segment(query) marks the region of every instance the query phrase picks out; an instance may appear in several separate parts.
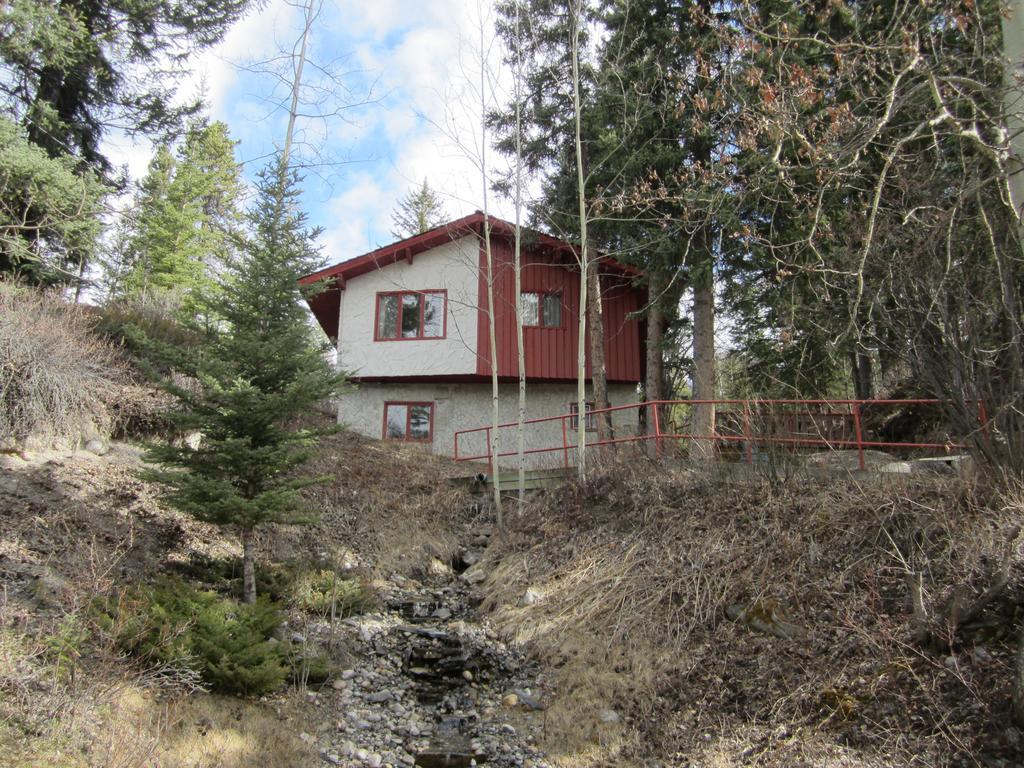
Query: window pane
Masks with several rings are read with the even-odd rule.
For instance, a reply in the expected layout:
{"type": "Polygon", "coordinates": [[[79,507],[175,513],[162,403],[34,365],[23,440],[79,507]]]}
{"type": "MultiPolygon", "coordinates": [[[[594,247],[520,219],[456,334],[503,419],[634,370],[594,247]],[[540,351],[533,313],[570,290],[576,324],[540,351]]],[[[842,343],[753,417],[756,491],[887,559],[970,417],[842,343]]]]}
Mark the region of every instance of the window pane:
{"type": "Polygon", "coordinates": [[[431,338],[439,338],[443,336],[444,330],[444,309],[445,299],[444,294],[424,294],[425,303],[424,307],[423,336],[431,338]]]}
{"type": "Polygon", "coordinates": [[[521,295],[521,302],[522,322],[524,326],[535,326],[538,324],[539,304],[540,294],[533,292],[523,292],[521,295]]]}
{"type": "Polygon", "coordinates": [[[545,294],[543,298],[541,325],[545,327],[561,327],[561,298],[560,294],[545,294]]]}
{"type": "Polygon", "coordinates": [[[386,406],[386,437],[389,439],[403,439],[406,435],[406,428],[408,409],[407,405],[399,405],[395,404],[386,406]]]}
{"type": "Polygon", "coordinates": [[[410,439],[425,440],[430,440],[430,423],[432,406],[428,405],[412,405],[410,408],[410,439]]]}
{"type": "Polygon", "coordinates": [[[402,305],[401,322],[402,338],[415,338],[420,336],[420,307],[421,295],[411,293],[401,295],[402,305]]]}
{"type": "Polygon", "coordinates": [[[379,298],[378,311],[378,334],[379,338],[398,338],[398,332],[399,297],[395,295],[381,295],[379,298]]]}

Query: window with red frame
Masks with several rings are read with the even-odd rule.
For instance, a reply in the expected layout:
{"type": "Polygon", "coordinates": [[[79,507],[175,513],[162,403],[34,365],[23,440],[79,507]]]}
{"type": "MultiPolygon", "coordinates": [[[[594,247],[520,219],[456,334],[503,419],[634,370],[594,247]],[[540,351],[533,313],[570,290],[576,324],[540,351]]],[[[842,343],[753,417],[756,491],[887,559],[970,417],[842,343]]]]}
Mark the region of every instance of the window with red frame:
{"type": "Polygon", "coordinates": [[[562,325],[561,315],[562,303],[561,293],[521,292],[521,306],[522,320],[524,327],[558,328],[562,325]]]}
{"type": "Polygon", "coordinates": [[[377,301],[375,331],[375,340],[394,340],[439,339],[445,337],[446,291],[406,291],[406,292],[377,293],[377,301]]]}
{"type": "Polygon", "coordinates": [[[433,403],[427,402],[389,402],[384,405],[384,421],[383,438],[387,440],[404,440],[428,442],[432,441],[433,414],[433,403]]]}

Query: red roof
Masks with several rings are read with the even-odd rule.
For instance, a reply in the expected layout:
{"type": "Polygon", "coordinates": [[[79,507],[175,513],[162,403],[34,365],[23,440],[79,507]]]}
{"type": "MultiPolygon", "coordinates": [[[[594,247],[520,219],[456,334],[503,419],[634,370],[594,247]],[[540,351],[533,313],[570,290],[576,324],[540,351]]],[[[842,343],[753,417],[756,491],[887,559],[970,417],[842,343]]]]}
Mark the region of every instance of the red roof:
{"type": "MultiPolygon", "coordinates": [[[[472,214],[343,262],[328,267],[300,278],[300,284],[306,285],[323,280],[339,279],[342,284],[347,280],[394,263],[401,259],[410,259],[417,254],[472,233],[482,234],[484,215],[480,210],[472,214]]],[[[575,254],[578,247],[568,242],[525,227],[521,230],[532,242],[544,247],[575,254]]],[[[515,226],[510,222],[490,216],[489,220],[492,233],[508,237],[514,236],[515,226]]],[[[611,271],[630,276],[638,276],[643,274],[638,270],[608,258],[602,258],[602,265],[611,271]]]]}

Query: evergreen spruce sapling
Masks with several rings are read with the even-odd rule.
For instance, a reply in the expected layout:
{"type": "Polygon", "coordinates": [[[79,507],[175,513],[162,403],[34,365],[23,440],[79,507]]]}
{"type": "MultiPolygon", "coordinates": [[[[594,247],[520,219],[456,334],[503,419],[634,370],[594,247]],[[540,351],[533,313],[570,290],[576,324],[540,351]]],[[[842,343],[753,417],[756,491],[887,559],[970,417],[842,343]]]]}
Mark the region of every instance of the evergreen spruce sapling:
{"type": "Polygon", "coordinates": [[[398,203],[398,207],[392,212],[392,236],[399,240],[421,234],[444,223],[448,219],[443,202],[437,193],[429,185],[425,178],[420,189],[411,189],[398,203]]]}
{"type": "Polygon", "coordinates": [[[248,215],[251,232],[240,241],[237,255],[229,264],[212,301],[223,324],[194,350],[162,349],[171,368],[197,382],[193,387],[164,383],[179,402],[171,416],[181,430],[198,430],[203,436],[197,448],[164,444],[151,446],[148,459],[159,466],[146,476],[167,486],[170,503],[201,520],[237,529],[243,545],[243,597],[248,604],[255,601],[255,530],[269,522],[300,523],[310,520],[299,490],[324,478],[296,477],[294,471],[308,459],[309,451],[323,431],[296,427],[294,421],[340,388],[342,375],[331,370],[322,347],[313,343],[297,279],[319,266],[319,254],[313,242],[317,232],[308,228],[297,202],[297,176],[278,160],[259,174],[256,203],[248,215]]]}

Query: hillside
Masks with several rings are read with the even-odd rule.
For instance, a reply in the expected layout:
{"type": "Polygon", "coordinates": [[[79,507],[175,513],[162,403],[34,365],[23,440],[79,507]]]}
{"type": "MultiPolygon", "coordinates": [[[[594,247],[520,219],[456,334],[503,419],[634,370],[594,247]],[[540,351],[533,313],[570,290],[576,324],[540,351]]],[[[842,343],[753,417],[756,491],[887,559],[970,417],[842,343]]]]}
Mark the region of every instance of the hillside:
{"type": "MultiPolygon", "coordinates": [[[[154,487],[139,479],[140,448],[116,441],[95,452],[57,450],[0,454],[0,575],[4,584],[0,622],[0,760],[6,766],[181,766],[258,764],[272,766],[320,765],[329,740],[345,734],[333,724],[347,709],[319,703],[350,694],[335,687],[301,683],[257,700],[196,693],[194,676],[126,656],[112,630],[101,622],[93,608],[99,599],[124,600],[132,588],[176,575],[220,589],[237,581],[239,552],[236,540],[214,526],[203,524],[163,506],[154,487]]],[[[260,541],[267,577],[334,567],[350,582],[367,585],[369,630],[352,619],[344,627],[299,609],[287,592],[281,596],[292,634],[304,632],[303,653],[331,634],[329,681],[348,667],[362,673],[363,633],[378,632],[396,590],[415,595],[423,578],[436,586],[452,581],[452,572],[438,558],[451,559],[474,522],[465,498],[443,480],[451,468],[413,448],[383,445],[343,433],[324,439],[316,472],[336,472],[337,480],[312,490],[321,517],[312,527],[268,529],[260,541]],[[393,485],[381,483],[379,472],[392,479],[393,485]]]]}
{"type": "Polygon", "coordinates": [[[485,676],[466,689],[479,716],[475,731],[494,765],[1018,766],[1024,760],[1022,737],[1008,713],[1024,580],[1019,567],[1022,508],[1019,497],[990,497],[959,477],[909,477],[872,483],[851,478],[778,482],[703,477],[643,461],[612,463],[596,471],[585,485],[573,483],[537,496],[492,537],[480,562],[455,579],[448,563],[477,561],[490,533],[486,512],[478,512],[446,479],[462,469],[419,450],[340,433],[325,439],[312,473],[334,472],[336,480],[309,490],[321,516],[311,527],[272,527],[260,539],[268,569],[335,567],[362,580],[377,596],[368,613],[337,624],[289,608],[287,633],[303,635],[302,643],[330,648],[336,672],[321,685],[291,685],[281,692],[253,700],[193,693],[194,683],[127,658],[89,612],[96,597],[183,573],[190,580],[237,578],[238,545],[219,530],[169,510],[138,476],[140,449],[130,443],[114,442],[101,456],[85,451],[0,454],[0,572],[6,586],[2,610],[2,758],[7,765],[374,765],[374,754],[389,754],[389,733],[428,754],[437,704],[421,705],[401,659],[417,652],[417,636],[401,629],[418,610],[440,611],[426,631],[460,638],[461,668],[485,676]],[[954,592],[964,607],[998,584],[1003,567],[1010,578],[976,611],[951,630],[942,617],[954,592]],[[931,637],[918,639],[909,584],[920,573],[931,637]],[[539,708],[505,702],[510,690],[539,708]]]}
{"type": "Polygon", "coordinates": [[[798,478],[787,483],[706,479],[689,471],[633,462],[607,466],[583,486],[571,485],[540,497],[510,523],[508,535],[487,551],[484,607],[496,625],[550,669],[558,695],[549,710],[545,747],[568,765],[759,766],[1014,766],[1024,764],[1024,741],[1009,712],[1024,584],[1019,533],[1024,513],[1021,497],[993,498],[955,478],[895,483],[837,477],[828,481],[798,478]],[[909,584],[920,577],[927,620],[915,621],[909,584]]]}

